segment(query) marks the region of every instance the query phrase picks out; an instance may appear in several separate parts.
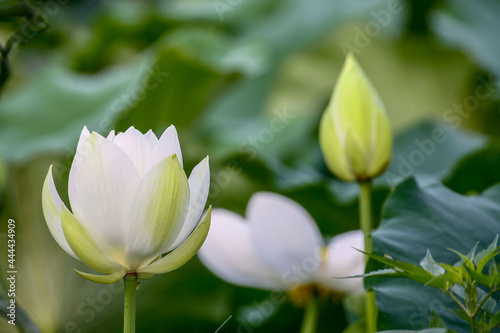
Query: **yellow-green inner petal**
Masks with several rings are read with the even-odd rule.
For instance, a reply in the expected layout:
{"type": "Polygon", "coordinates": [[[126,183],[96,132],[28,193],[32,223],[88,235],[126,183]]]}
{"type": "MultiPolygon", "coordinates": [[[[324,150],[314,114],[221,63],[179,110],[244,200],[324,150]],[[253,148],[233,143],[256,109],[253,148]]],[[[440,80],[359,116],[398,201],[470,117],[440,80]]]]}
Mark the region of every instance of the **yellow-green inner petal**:
{"type": "Polygon", "coordinates": [[[64,234],[71,248],[82,261],[91,268],[101,273],[108,274],[124,271],[125,269],[106,254],[100,248],[92,238],[86,229],[67,208],[63,206],[61,217],[64,234]]]}
{"type": "Polygon", "coordinates": [[[126,273],[125,271],[120,271],[112,274],[106,275],[98,275],[82,272],[75,269],[74,271],[80,275],[81,276],[91,281],[98,283],[106,284],[110,284],[114,283],[118,281],[124,277],[126,273]]]}
{"type": "Polygon", "coordinates": [[[166,244],[173,241],[178,235],[186,218],[189,205],[190,192],[187,178],[175,154],[163,160],[146,174],[139,187],[129,217],[129,227],[127,239],[127,267],[135,269],[148,263],[148,258],[161,254],[166,244]]]}
{"type": "Polygon", "coordinates": [[[209,231],[212,207],[210,206],[202,221],[189,237],[179,247],[161,259],[139,270],[138,274],[143,274],[147,273],[152,274],[163,274],[174,270],[182,266],[196,254],[205,240],[209,231]]]}

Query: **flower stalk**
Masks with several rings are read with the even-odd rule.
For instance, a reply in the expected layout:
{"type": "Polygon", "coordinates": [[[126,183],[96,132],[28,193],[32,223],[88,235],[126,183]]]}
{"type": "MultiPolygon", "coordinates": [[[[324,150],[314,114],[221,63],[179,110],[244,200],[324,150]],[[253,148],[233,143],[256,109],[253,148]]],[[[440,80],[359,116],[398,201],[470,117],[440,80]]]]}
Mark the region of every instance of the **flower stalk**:
{"type": "MultiPolygon", "coordinates": [[[[365,252],[371,253],[373,245],[371,232],[373,227],[372,224],[372,209],[371,186],[371,180],[366,182],[359,182],[360,188],[359,211],[360,221],[360,225],[363,232],[364,238],[365,248],[365,252]]],[[[366,260],[368,261],[369,257],[367,255],[366,260]]]]}
{"type": "Polygon", "coordinates": [[[136,298],[137,282],[138,278],[137,274],[128,274],[124,277],[125,289],[124,312],[124,333],[135,333],[136,304],[136,298]]]}
{"type": "Polygon", "coordinates": [[[314,333],[316,329],[317,322],[318,316],[318,302],[317,298],[313,296],[310,299],[305,310],[304,318],[303,321],[300,333],[314,333]]]}
{"type": "MultiPolygon", "coordinates": [[[[357,181],[360,187],[359,212],[360,225],[364,236],[364,252],[372,254],[372,217],[371,184],[372,179],[382,174],[387,168],[391,159],[393,141],[390,123],[384,106],[376,90],[356,60],[353,54],[348,54],[326,109],[321,120],[319,133],[320,145],[327,167],[338,179],[351,182],[357,181]]],[[[374,292],[371,288],[366,294],[366,331],[370,333],[376,332],[377,311],[374,292]]]]}
{"type": "MultiPolygon", "coordinates": [[[[365,182],[359,182],[360,189],[359,208],[360,223],[364,238],[365,250],[368,254],[372,252],[373,245],[371,232],[373,227],[372,218],[372,214],[371,181],[367,181],[365,182]]],[[[366,314],[366,331],[369,333],[377,332],[376,318],[377,314],[375,298],[375,294],[373,289],[368,289],[365,300],[366,314]]],[[[366,260],[368,261],[369,257],[367,255],[366,260]]]]}

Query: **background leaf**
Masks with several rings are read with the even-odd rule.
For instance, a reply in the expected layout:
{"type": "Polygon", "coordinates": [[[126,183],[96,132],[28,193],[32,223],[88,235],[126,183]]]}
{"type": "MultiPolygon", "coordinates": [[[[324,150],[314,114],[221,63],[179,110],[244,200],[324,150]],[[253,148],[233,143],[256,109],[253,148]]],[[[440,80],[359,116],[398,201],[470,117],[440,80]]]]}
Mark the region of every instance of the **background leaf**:
{"type": "MultiPolygon", "coordinates": [[[[467,253],[479,240],[479,249],[484,249],[490,244],[499,227],[500,215],[500,186],[493,187],[479,196],[465,197],[455,193],[441,185],[422,187],[415,180],[410,178],[397,187],[388,200],[384,208],[383,220],[379,229],[374,232],[374,252],[380,255],[388,254],[395,259],[403,258],[410,263],[417,264],[429,249],[437,261],[453,264],[456,260],[456,255],[446,249],[451,248],[467,253]]],[[[465,333],[471,329],[465,322],[461,323],[449,312],[444,308],[454,308],[454,302],[439,290],[428,286],[420,285],[408,280],[373,278],[366,279],[366,284],[375,288],[378,306],[380,310],[379,323],[381,329],[412,328],[425,328],[433,311],[439,314],[449,328],[465,333]]],[[[379,268],[372,261],[366,271],[379,268]]]]}

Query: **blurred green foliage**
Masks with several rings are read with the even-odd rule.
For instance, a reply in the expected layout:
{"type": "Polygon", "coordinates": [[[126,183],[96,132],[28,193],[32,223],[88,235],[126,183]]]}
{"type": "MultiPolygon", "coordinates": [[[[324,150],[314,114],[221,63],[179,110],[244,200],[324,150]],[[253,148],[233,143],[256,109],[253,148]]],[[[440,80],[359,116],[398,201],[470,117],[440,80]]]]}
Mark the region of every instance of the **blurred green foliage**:
{"type": "MultiPolygon", "coordinates": [[[[59,248],[47,230],[41,211],[41,186],[49,165],[53,163],[56,183],[62,196],[66,197],[67,178],[80,130],[85,125],[103,135],[113,128],[123,130],[132,125],[141,130],[153,129],[158,135],[172,123],[178,128],[187,172],[206,155],[210,154],[212,179],[209,203],[242,213],[251,194],[262,189],[283,193],[303,205],[314,217],[326,238],[357,227],[356,186],[333,179],[324,165],[317,141],[318,121],[327,102],[347,49],[354,52],[387,106],[396,136],[393,160],[388,174],[375,181],[374,203],[377,222],[389,194],[383,222],[376,238],[376,251],[412,260],[415,249],[407,248],[417,243],[419,260],[427,247],[442,261],[448,257],[437,243],[463,251],[477,240],[487,242],[498,229],[498,220],[488,222],[475,215],[466,220],[440,219],[433,224],[432,213],[422,214],[416,227],[410,218],[398,229],[391,229],[386,214],[396,207],[415,210],[414,196],[428,204],[433,192],[407,181],[391,195],[395,182],[413,174],[423,185],[440,181],[461,194],[477,194],[499,181],[498,131],[500,127],[499,96],[495,79],[500,75],[500,42],[496,36],[500,9],[496,0],[456,1],[339,0],[335,1],[264,0],[76,1],[51,0],[28,3],[50,26],[36,37],[27,30],[13,35],[24,19],[5,10],[18,1],[0,1],[0,36],[3,46],[8,38],[19,38],[22,43],[10,56],[12,73],[0,99],[1,213],[0,236],[6,232],[8,217],[18,222],[18,303],[43,332],[120,332],[121,324],[122,285],[100,286],[78,277],[71,269],[82,266],[59,248]],[[485,223],[483,232],[477,225],[485,223]]],[[[298,332],[303,311],[267,292],[236,287],[222,282],[195,259],[175,272],[143,282],[138,295],[138,332],[214,332],[232,314],[223,332],[298,332]]],[[[406,316],[417,310],[422,323],[431,320],[429,298],[435,295],[409,282],[390,282],[379,281],[377,298],[382,314],[406,316]],[[412,305],[400,300],[412,297],[412,305]]],[[[323,300],[318,332],[341,332],[363,312],[354,300],[323,300]]],[[[381,329],[422,329],[397,320],[381,316],[381,329]]],[[[16,331],[0,318],[1,332],[16,331]]],[[[460,197],[459,202],[487,199],[460,197]]],[[[466,208],[450,203],[450,211],[466,208]]],[[[450,326],[461,333],[464,328],[454,324],[450,326]]],[[[457,196],[442,187],[445,196],[457,196]]],[[[0,258],[5,261],[6,251],[0,250],[0,258]]],[[[421,332],[444,332],[437,328],[421,332]]],[[[352,326],[348,332],[362,331],[352,326]]]]}

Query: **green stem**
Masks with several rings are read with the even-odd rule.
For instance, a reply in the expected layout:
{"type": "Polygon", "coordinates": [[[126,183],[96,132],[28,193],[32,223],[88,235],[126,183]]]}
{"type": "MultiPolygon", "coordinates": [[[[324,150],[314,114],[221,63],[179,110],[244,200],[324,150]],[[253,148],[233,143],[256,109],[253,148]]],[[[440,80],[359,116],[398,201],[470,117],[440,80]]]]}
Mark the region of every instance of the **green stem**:
{"type": "MultiPolygon", "coordinates": [[[[372,244],[372,236],[371,234],[373,226],[372,225],[372,211],[371,188],[371,181],[359,183],[360,189],[360,196],[359,209],[360,223],[364,236],[365,248],[365,252],[371,253],[373,245],[372,244]]],[[[366,260],[368,261],[369,257],[367,255],[366,260]]]]}
{"type": "Polygon", "coordinates": [[[125,288],[124,315],[124,333],[135,333],[135,327],[136,305],[136,293],[138,276],[134,274],[124,276],[125,288]]]}
{"type": "Polygon", "coordinates": [[[316,329],[317,320],[318,316],[318,303],[317,299],[313,296],[312,296],[308,303],[307,307],[306,308],[302,325],[300,333],[314,333],[316,329]]]}
{"type": "Polygon", "coordinates": [[[472,318],[471,325],[471,333],[476,333],[476,319],[474,318],[472,318]]]}
{"type": "MultiPolygon", "coordinates": [[[[365,252],[372,253],[372,237],[371,233],[373,228],[372,221],[372,214],[371,181],[359,183],[360,188],[359,209],[360,223],[364,236],[365,252]]],[[[377,314],[374,289],[371,289],[367,291],[365,302],[366,312],[366,333],[372,333],[377,331],[377,314]]],[[[366,255],[366,261],[370,258],[366,255]]]]}
{"type": "Polygon", "coordinates": [[[372,333],[377,332],[377,311],[375,299],[375,293],[373,289],[368,289],[366,295],[365,301],[366,313],[366,332],[372,333]]]}
{"type": "Polygon", "coordinates": [[[470,314],[466,307],[454,296],[452,292],[446,291],[444,292],[451,297],[460,307],[464,312],[466,315],[470,316],[470,314]]]}

